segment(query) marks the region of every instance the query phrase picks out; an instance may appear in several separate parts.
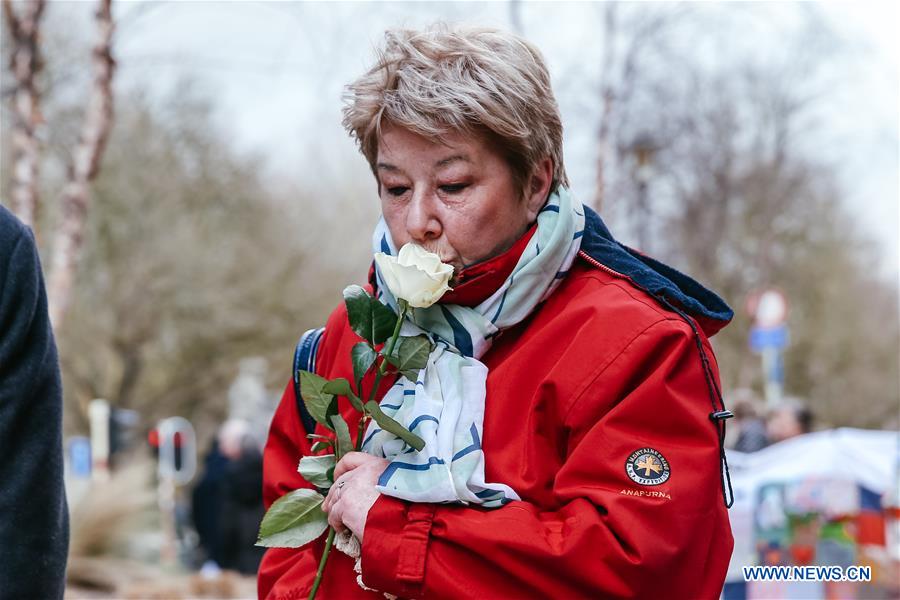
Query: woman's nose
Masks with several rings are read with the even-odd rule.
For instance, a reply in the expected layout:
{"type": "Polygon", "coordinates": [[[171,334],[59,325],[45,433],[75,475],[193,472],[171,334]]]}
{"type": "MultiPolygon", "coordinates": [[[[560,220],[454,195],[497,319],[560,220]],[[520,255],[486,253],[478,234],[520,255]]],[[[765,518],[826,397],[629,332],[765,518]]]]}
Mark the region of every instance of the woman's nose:
{"type": "Polygon", "coordinates": [[[408,206],[406,224],[407,232],[412,240],[420,244],[440,237],[442,233],[442,225],[435,210],[434,196],[428,192],[415,192],[408,206]]]}

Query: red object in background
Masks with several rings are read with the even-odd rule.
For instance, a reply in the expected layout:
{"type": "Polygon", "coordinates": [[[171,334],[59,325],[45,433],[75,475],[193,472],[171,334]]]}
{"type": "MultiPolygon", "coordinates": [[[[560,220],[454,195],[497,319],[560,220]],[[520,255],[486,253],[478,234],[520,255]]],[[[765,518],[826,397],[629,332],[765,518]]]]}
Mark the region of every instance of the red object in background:
{"type": "Polygon", "coordinates": [[[794,565],[811,565],[815,556],[815,546],[807,544],[792,544],[790,547],[791,558],[794,565]]]}
{"type": "MultiPolygon", "coordinates": [[[[657,598],[719,598],[734,543],[723,502],[716,428],[709,418],[711,405],[697,341],[689,325],[628,281],[579,259],[555,293],[526,322],[501,334],[482,360],[489,368],[483,434],[486,480],[509,484],[527,501],[515,501],[499,509],[408,502],[382,495],[368,513],[362,552],[362,579],[368,586],[402,597],[483,598],[628,597],[657,598]],[[651,447],[667,458],[671,477],[660,486],[641,485],[627,476],[626,464],[630,454],[651,447]]],[[[267,506],[287,492],[310,485],[297,472],[298,459],[310,450],[289,383],[273,419],[265,452],[264,498],[267,506]]],[[[258,596],[272,600],[307,597],[324,545],[324,537],[299,549],[269,548],[258,573],[258,596]]],[[[331,315],[317,355],[319,376],[353,378],[349,349],[361,339],[349,329],[343,303],[331,315]]],[[[352,559],[339,552],[331,552],[320,592],[322,598],[383,598],[358,587],[352,559]]],[[[341,397],[339,409],[355,435],[358,415],[341,397]]],[[[394,381],[385,379],[376,397],[381,398],[394,381]]],[[[708,356],[713,357],[706,335],[699,337],[708,356]]]]}
{"type": "Polygon", "coordinates": [[[774,546],[769,546],[758,552],[762,557],[762,564],[771,566],[780,565],[782,564],[783,551],[780,547],[774,546]]]}
{"type": "Polygon", "coordinates": [[[856,516],[856,542],[860,545],[865,545],[886,546],[886,533],[885,528],[886,522],[884,514],[879,512],[863,510],[856,516]]]}
{"type": "MultiPolygon", "coordinates": [[[[148,442],[151,447],[158,449],[160,444],[159,439],[159,434],[157,429],[153,427],[148,433],[148,442]]],[[[176,431],[173,436],[173,441],[176,448],[180,448],[182,444],[182,436],[181,432],[176,431]]]]}

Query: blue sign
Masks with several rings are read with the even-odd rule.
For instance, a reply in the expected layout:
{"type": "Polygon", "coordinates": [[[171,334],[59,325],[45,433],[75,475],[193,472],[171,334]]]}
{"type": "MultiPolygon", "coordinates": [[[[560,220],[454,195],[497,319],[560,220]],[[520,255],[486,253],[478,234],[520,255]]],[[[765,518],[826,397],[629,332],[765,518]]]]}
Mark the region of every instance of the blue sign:
{"type": "Polygon", "coordinates": [[[91,451],[89,438],[82,436],[75,436],[70,438],[68,443],[69,457],[69,461],[71,472],[74,477],[83,478],[89,477],[91,473],[91,451]]]}
{"type": "Polygon", "coordinates": [[[759,352],[769,348],[782,349],[788,344],[789,340],[788,329],[786,325],[781,325],[776,327],[766,328],[755,326],[750,330],[750,348],[754,351],[759,352]]]}

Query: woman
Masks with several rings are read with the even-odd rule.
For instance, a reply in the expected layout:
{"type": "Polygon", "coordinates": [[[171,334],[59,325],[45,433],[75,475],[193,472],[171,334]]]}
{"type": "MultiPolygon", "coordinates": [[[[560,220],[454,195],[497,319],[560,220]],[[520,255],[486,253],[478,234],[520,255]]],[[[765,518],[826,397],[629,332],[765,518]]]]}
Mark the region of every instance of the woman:
{"type": "MultiPolygon", "coordinates": [[[[373,236],[374,249],[391,253],[413,241],[455,267],[454,288],[426,313],[450,326],[445,345],[470,365],[483,365],[483,421],[471,449],[484,454],[484,480],[502,492],[497,508],[471,503],[410,502],[376,489],[390,462],[367,453],[349,453],[335,468],[335,482],[323,506],[333,526],[349,529],[362,543],[361,581],[369,588],[402,597],[457,598],[718,597],[732,549],[721,439],[727,414],[721,402],[716,365],[707,338],[730,321],[732,313],[720,298],[675,270],[615,243],[599,217],[571,197],[562,159],[562,126],[541,53],[523,39],[497,30],[389,31],[377,65],[349,87],[344,122],[373,168],[384,215],[373,236]]],[[[289,384],[273,421],[265,453],[264,495],[266,503],[307,484],[296,471],[299,456],[309,452],[310,422],[289,384]]],[[[310,591],[323,545],[321,541],[300,549],[269,549],[258,572],[260,598],[301,598],[310,591]]],[[[350,349],[357,341],[341,304],[323,329],[305,334],[294,363],[328,378],[352,376],[350,349]]],[[[319,593],[328,598],[364,597],[374,593],[358,587],[351,558],[332,552],[319,593]]],[[[369,286],[390,306],[392,301],[373,264],[369,286]]],[[[459,382],[441,380],[439,394],[452,401],[459,382]]],[[[384,381],[379,392],[382,397],[394,382],[384,381]]],[[[348,420],[353,409],[341,406],[348,420]]]]}

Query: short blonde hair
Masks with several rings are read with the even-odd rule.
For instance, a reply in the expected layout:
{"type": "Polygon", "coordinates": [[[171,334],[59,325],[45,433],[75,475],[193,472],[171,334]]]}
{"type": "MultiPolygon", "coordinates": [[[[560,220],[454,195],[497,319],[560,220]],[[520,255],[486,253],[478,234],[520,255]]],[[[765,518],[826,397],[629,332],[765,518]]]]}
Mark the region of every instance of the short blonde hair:
{"type": "Polygon", "coordinates": [[[355,140],[375,173],[376,169],[378,142],[384,121],[437,141],[446,133],[461,132],[484,136],[504,154],[520,192],[540,161],[549,156],[554,164],[552,192],[560,185],[569,186],[563,162],[561,116],[551,87],[549,74],[541,54],[535,46],[518,36],[501,30],[482,28],[456,28],[438,24],[422,30],[395,29],[386,31],[384,44],[378,51],[378,61],[368,72],[346,87],[343,125],[355,140]]]}

